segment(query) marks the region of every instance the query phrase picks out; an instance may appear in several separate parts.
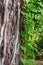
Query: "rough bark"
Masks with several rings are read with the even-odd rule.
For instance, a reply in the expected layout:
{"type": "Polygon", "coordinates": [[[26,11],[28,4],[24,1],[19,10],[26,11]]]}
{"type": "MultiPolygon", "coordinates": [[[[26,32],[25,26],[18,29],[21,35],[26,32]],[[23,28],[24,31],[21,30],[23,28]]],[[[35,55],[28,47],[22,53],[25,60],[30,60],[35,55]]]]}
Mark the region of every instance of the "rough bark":
{"type": "Polygon", "coordinates": [[[0,0],[0,5],[1,3],[0,8],[1,6],[0,11],[0,59],[1,57],[0,61],[1,65],[19,65],[19,53],[20,55],[19,49],[20,45],[19,40],[19,29],[20,15],[20,0],[0,0]],[[3,4],[3,5],[2,6],[2,4],[3,4]],[[4,7],[3,8],[3,6],[4,6],[4,7]],[[3,17],[3,18],[2,19],[2,17],[3,17]]]}

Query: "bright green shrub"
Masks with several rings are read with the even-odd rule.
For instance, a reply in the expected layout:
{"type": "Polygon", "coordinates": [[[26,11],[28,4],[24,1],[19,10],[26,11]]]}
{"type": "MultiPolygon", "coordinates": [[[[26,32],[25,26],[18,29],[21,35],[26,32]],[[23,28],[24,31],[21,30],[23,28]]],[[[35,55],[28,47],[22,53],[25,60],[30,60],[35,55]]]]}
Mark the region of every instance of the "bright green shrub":
{"type": "Polygon", "coordinates": [[[22,7],[22,12],[21,10],[22,18],[24,19],[21,20],[23,28],[22,27],[21,36],[21,42],[23,43],[21,47],[22,51],[23,49],[23,54],[24,54],[22,59],[21,57],[21,63],[22,61],[23,65],[34,65],[36,64],[32,64],[30,63],[34,61],[29,62],[31,61],[28,60],[33,59],[36,57],[35,53],[37,52],[38,54],[37,46],[36,42],[40,39],[41,34],[43,31],[43,4],[41,0],[22,0],[24,1],[24,5],[22,7]]]}

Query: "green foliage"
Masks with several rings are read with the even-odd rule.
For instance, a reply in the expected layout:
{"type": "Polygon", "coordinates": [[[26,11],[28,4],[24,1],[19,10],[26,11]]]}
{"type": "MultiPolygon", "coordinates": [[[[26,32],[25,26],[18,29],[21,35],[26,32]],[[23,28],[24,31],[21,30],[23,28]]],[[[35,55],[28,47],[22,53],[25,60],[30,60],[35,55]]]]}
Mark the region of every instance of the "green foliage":
{"type": "Polygon", "coordinates": [[[37,52],[38,54],[37,46],[36,42],[40,39],[41,34],[43,31],[43,4],[41,0],[22,0],[24,1],[24,5],[22,6],[23,10],[21,12],[23,19],[21,20],[23,28],[21,32],[21,40],[23,44],[21,47],[22,51],[23,49],[23,54],[24,54],[22,59],[21,57],[21,63],[22,61],[23,65],[34,65],[32,60],[29,59],[34,59],[36,57],[35,53],[37,52]]]}
{"type": "Polygon", "coordinates": [[[23,64],[24,65],[36,65],[34,60],[28,59],[30,60],[23,58],[21,58],[21,60],[23,64]]]}

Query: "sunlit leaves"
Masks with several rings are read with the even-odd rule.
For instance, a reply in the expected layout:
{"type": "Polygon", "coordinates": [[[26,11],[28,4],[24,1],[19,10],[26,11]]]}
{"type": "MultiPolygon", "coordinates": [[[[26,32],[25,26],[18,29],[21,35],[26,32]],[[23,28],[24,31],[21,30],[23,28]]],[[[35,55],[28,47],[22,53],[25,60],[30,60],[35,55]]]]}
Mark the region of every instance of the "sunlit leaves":
{"type": "Polygon", "coordinates": [[[41,1],[42,0],[23,0],[24,2],[23,8],[22,12],[21,12],[24,19],[22,20],[22,24],[24,25],[22,25],[24,29],[21,33],[21,40],[23,44],[23,46],[21,46],[21,48],[23,51],[24,56],[23,57],[21,60],[23,64],[24,65],[32,65],[32,63],[31,63],[30,62],[31,61],[31,62],[34,62],[32,61],[31,60],[30,61],[28,60],[31,59],[29,58],[34,59],[36,57],[35,53],[38,53],[37,44],[36,43],[40,38],[40,36],[43,36],[43,5],[41,1]]]}
{"type": "Polygon", "coordinates": [[[27,3],[31,0],[23,0],[23,1],[27,3]]]}

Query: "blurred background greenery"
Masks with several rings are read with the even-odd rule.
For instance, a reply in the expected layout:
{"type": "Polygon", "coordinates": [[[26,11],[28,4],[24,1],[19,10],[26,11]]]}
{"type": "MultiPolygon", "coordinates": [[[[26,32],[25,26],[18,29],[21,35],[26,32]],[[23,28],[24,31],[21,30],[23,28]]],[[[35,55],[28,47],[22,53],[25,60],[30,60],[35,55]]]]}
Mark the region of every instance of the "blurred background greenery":
{"type": "MultiPolygon", "coordinates": [[[[21,42],[22,42],[22,46],[21,46],[21,49],[23,53],[23,57],[21,58],[21,65],[33,65],[33,64],[29,64],[31,62],[29,61],[30,59],[39,59],[39,60],[43,60],[43,0],[23,0],[21,1],[21,32],[20,32],[20,35],[21,35],[21,42]]],[[[32,61],[32,62],[34,62],[32,61]]],[[[35,64],[34,65],[35,65],[35,64]]]]}

